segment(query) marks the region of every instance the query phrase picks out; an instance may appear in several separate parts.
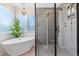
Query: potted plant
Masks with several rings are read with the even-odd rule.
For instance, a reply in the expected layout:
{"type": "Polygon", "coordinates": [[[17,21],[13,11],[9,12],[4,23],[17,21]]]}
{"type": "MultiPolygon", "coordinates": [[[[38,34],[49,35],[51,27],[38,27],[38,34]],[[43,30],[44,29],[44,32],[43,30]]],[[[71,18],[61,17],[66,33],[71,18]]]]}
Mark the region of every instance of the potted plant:
{"type": "Polygon", "coordinates": [[[21,33],[20,21],[18,19],[14,19],[16,20],[13,20],[13,22],[11,26],[11,35],[12,35],[17,38],[20,37],[22,32],[21,33]]]}

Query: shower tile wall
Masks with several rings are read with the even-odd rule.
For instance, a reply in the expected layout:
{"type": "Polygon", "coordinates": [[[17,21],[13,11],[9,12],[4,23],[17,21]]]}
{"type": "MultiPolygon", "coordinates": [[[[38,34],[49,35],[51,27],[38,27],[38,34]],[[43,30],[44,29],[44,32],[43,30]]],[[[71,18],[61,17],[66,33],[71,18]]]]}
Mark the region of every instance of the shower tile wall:
{"type": "Polygon", "coordinates": [[[46,40],[46,31],[47,33],[45,26],[46,28],[45,21],[46,17],[48,20],[48,42],[51,43],[49,44],[54,43],[54,9],[50,8],[38,8],[36,9],[37,13],[38,25],[38,38],[39,42],[44,43],[42,42],[46,40]],[[47,11],[49,15],[47,17],[46,15],[47,11]]]}
{"type": "Polygon", "coordinates": [[[52,10],[47,10],[49,11],[48,22],[48,39],[50,44],[54,43],[54,10],[50,9],[52,10]]]}
{"type": "MultiPolygon", "coordinates": [[[[76,36],[77,38],[76,33],[76,25],[77,27],[76,22],[76,14],[75,17],[73,19],[69,18],[68,20],[67,15],[67,7],[71,4],[63,4],[60,6],[62,9],[63,10],[59,11],[59,19],[58,17],[59,25],[59,31],[60,29],[59,34],[58,42],[59,44],[59,48],[62,48],[70,53],[69,57],[71,55],[76,55],[77,54],[77,50],[76,52],[77,48],[76,50],[77,47],[76,45],[77,43],[76,39],[77,41],[76,36]],[[67,27],[65,27],[65,22],[67,25],[67,27]]],[[[59,53],[58,55],[60,55],[59,53]]],[[[75,5],[75,7],[76,7],[76,6],[75,5]]]]}
{"type": "Polygon", "coordinates": [[[37,33],[38,33],[38,39],[39,41],[38,41],[39,43],[43,43],[44,40],[46,39],[45,37],[46,37],[45,34],[46,32],[45,31],[47,31],[45,30],[45,20],[44,20],[45,18],[44,18],[45,17],[43,12],[44,12],[43,10],[40,11],[39,9],[36,10],[37,11],[37,18],[38,20],[37,20],[37,23],[38,23],[37,30],[38,31],[37,33]],[[42,12],[41,12],[42,11],[42,12]]]}
{"type": "Polygon", "coordinates": [[[47,30],[45,22],[46,18],[48,19],[48,25],[47,23],[48,27],[48,42],[50,43],[54,43],[54,9],[50,8],[37,8],[36,12],[37,11],[38,27],[38,38],[39,42],[44,43],[42,42],[46,41],[46,36],[47,32],[46,34],[46,28],[47,30]],[[46,16],[46,14],[47,13],[50,15],[46,16]]]}

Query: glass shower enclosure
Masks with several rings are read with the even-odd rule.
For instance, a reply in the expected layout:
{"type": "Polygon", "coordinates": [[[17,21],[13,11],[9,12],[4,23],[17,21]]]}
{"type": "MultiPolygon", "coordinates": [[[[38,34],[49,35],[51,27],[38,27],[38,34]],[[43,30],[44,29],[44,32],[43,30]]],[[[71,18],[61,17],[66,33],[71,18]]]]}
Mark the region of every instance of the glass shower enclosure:
{"type": "Polygon", "coordinates": [[[76,3],[60,3],[62,4],[56,3],[36,3],[36,11],[35,9],[36,13],[36,52],[37,50],[36,55],[39,56],[76,56],[77,54],[77,35],[76,30],[77,30],[76,26],[77,28],[76,19],[77,21],[76,15],[77,17],[76,12],[77,14],[76,9],[76,3]]]}

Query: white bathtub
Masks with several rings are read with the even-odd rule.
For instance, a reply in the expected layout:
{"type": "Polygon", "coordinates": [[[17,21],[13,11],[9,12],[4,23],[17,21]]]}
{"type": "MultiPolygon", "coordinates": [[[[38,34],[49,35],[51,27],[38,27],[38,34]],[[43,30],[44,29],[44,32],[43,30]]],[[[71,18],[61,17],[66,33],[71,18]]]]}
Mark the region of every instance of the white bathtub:
{"type": "Polygon", "coordinates": [[[7,53],[9,55],[15,56],[23,54],[27,52],[34,46],[35,42],[35,38],[33,37],[20,37],[22,38],[17,38],[4,41],[1,43],[3,48],[7,53]]]}

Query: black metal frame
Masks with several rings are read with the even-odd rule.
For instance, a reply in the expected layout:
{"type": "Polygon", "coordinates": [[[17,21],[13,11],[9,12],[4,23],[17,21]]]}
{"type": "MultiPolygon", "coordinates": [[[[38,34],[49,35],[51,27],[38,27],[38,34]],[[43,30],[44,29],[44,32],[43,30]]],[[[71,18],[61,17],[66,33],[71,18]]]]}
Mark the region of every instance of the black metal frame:
{"type": "Polygon", "coordinates": [[[77,56],[79,56],[79,3],[77,3],[77,56]]]}
{"type": "Polygon", "coordinates": [[[56,27],[56,3],[54,3],[54,28],[55,26],[54,31],[55,31],[54,34],[55,34],[54,37],[55,37],[54,42],[55,42],[54,47],[54,52],[55,50],[54,55],[57,56],[57,43],[56,32],[57,28],[56,27]]]}
{"type": "Polygon", "coordinates": [[[36,32],[37,30],[36,29],[37,25],[36,14],[36,3],[34,4],[35,10],[35,56],[37,56],[37,36],[38,36],[36,32]]]}

